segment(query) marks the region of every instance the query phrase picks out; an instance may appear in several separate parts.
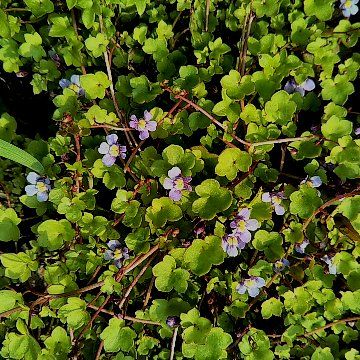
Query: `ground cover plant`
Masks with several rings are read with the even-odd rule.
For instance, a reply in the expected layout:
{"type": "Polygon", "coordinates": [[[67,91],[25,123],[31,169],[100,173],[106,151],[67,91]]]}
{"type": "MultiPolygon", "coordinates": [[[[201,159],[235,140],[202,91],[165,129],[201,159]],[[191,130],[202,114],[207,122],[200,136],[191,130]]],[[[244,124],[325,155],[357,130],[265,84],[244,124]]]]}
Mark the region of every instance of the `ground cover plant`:
{"type": "Polygon", "coordinates": [[[266,360],[276,359],[359,360],[360,300],[360,138],[360,113],[357,96],[360,55],[355,51],[360,31],[357,0],[22,0],[1,0],[0,8],[0,317],[1,359],[42,359],[185,359],[206,360],[229,359],[266,360]]]}

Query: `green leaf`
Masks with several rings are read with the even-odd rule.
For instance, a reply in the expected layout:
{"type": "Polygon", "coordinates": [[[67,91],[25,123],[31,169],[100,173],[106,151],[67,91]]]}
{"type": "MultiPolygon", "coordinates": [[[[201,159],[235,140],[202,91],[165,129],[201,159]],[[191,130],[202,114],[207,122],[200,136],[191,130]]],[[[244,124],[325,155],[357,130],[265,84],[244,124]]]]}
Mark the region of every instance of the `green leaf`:
{"type": "Polygon", "coordinates": [[[228,180],[234,180],[236,177],[239,171],[245,172],[249,170],[252,162],[252,158],[250,154],[237,148],[227,148],[219,155],[218,162],[215,169],[215,173],[220,176],[226,176],[228,180]]]}
{"type": "Polygon", "coordinates": [[[103,99],[105,96],[105,90],[110,86],[110,82],[107,76],[104,72],[99,71],[94,74],[81,75],[80,79],[80,83],[83,88],[84,89],[87,96],[91,99],[96,99],[98,98],[103,99]]]}
{"type": "Polygon", "coordinates": [[[242,77],[241,76],[238,71],[234,70],[230,70],[229,75],[224,76],[221,81],[221,86],[225,89],[228,96],[232,99],[238,100],[242,99],[247,95],[253,94],[255,90],[255,86],[252,80],[250,75],[246,75],[242,77]]]}
{"type": "Polygon", "coordinates": [[[52,354],[56,354],[57,359],[62,360],[66,360],[71,350],[71,342],[70,338],[65,330],[61,326],[56,326],[49,337],[45,339],[44,343],[46,347],[49,351],[49,355],[52,354]]]}
{"type": "Polygon", "coordinates": [[[343,75],[336,75],[334,79],[326,79],[320,83],[322,88],[323,88],[321,93],[324,100],[332,100],[335,104],[343,105],[347,100],[350,94],[354,93],[355,89],[352,83],[348,80],[347,76],[343,75]]]}
{"type": "Polygon", "coordinates": [[[100,337],[104,342],[104,348],[106,352],[111,352],[126,351],[126,352],[132,349],[134,345],[134,339],[136,338],[136,334],[130,327],[126,327],[124,321],[116,318],[112,318],[109,322],[109,325],[104,329],[100,335],[100,337]]]}
{"type": "Polygon", "coordinates": [[[19,50],[19,54],[23,56],[28,58],[32,57],[35,61],[41,61],[39,60],[47,54],[41,45],[42,43],[42,39],[40,35],[36,32],[32,34],[28,33],[24,35],[25,38],[25,42],[20,45],[19,50]]]}
{"type": "Polygon", "coordinates": [[[153,267],[153,273],[155,277],[155,285],[158,290],[165,292],[169,292],[173,289],[179,293],[184,293],[188,286],[188,282],[190,275],[188,271],[180,268],[176,268],[176,264],[175,260],[172,256],[166,255],[162,261],[157,264],[153,267]]]}
{"type": "Polygon", "coordinates": [[[59,249],[63,246],[65,242],[71,241],[75,237],[75,232],[72,228],[70,222],[64,219],[58,221],[56,220],[47,220],[43,222],[38,226],[37,231],[39,235],[38,240],[39,245],[46,248],[51,251],[59,249]]]}
{"type": "Polygon", "coordinates": [[[270,101],[266,102],[265,107],[265,113],[266,111],[265,119],[270,122],[274,122],[280,125],[286,125],[290,121],[291,121],[296,109],[296,103],[291,100],[291,96],[285,91],[281,90],[276,93],[272,96],[270,101]]]}
{"type": "Polygon", "coordinates": [[[182,217],[182,213],[181,208],[177,205],[170,199],[166,197],[162,197],[153,200],[151,206],[147,208],[146,215],[146,220],[150,222],[154,227],[159,228],[163,227],[168,221],[177,221],[182,217]]]}
{"type": "Polygon", "coordinates": [[[311,357],[311,360],[333,360],[334,358],[329,347],[324,347],[326,348],[317,348],[311,357]]]}
{"type": "Polygon", "coordinates": [[[192,242],[191,246],[186,249],[183,260],[184,262],[193,273],[199,276],[204,275],[209,272],[212,266],[221,264],[224,260],[226,252],[222,251],[221,243],[221,239],[216,236],[207,236],[204,240],[196,239],[192,242]]]}
{"type": "Polygon", "coordinates": [[[322,201],[318,194],[318,191],[315,189],[306,185],[301,185],[299,190],[292,193],[290,197],[291,202],[290,205],[290,212],[299,216],[304,219],[310,217],[314,211],[320,207],[322,203],[322,201]]]}
{"type": "Polygon", "coordinates": [[[104,34],[100,33],[98,33],[95,37],[91,36],[85,40],[85,45],[86,47],[91,53],[95,58],[102,56],[105,51],[107,46],[109,42],[104,34]]]}
{"type": "Polygon", "coordinates": [[[230,207],[232,200],[232,195],[230,191],[225,188],[221,187],[218,181],[213,179],[208,179],[203,181],[200,185],[196,186],[195,191],[200,198],[194,201],[192,206],[192,210],[196,213],[202,218],[206,220],[210,220],[214,218],[217,213],[224,211],[230,207]]]}
{"type": "Polygon", "coordinates": [[[23,150],[5,141],[0,139],[0,156],[16,162],[42,175],[45,171],[43,165],[39,161],[29,154],[23,150]]]}
{"type": "Polygon", "coordinates": [[[52,13],[54,10],[54,6],[51,0],[24,0],[25,3],[29,8],[34,15],[36,17],[40,17],[48,13],[52,13]]]}
{"type": "Polygon", "coordinates": [[[252,243],[255,249],[259,250],[264,252],[267,258],[271,261],[279,259],[284,255],[284,251],[282,247],[282,238],[279,233],[273,232],[268,232],[265,230],[260,230],[256,232],[252,243]]]}
{"type": "Polygon", "coordinates": [[[306,15],[309,16],[314,16],[318,18],[319,20],[326,21],[331,19],[334,9],[334,2],[331,0],[304,0],[304,10],[306,15]]]}
{"type": "Polygon", "coordinates": [[[90,320],[90,316],[86,309],[86,302],[80,298],[70,297],[65,305],[61,306],[58,312],[58,316],[61,321],[67,323],[69,327],[75,330],[79,329],[86,324],[90,320]]]}
{"type": "Polygon", "coordinates": [[[3,210],[0,207],[0,241],[6,242],[13,241],[18,241],[20,236],[20,232],[18,226],[17,226],[20,222],[21,221],[18,217],[14,209],[10,208],[3,210]]]}
{"type": "Polygon", "coordinates": [[[18,254],[11,253],[1,254],[0,259],[2,264],[5,268],[5,276],[11,279],[18,279],[22,282],[27,281],[31,275],[31,271],[36,271],[38,268],[38,262],[33,260],[29,255],[23,252],[16,253],[18,254]]]}
{"type": "Polygon", "coordinates": [[[352,134],[351,133],[353,128],[353,124],[349,121],[344,119],[338,118],[338,117],[334,115],[329,118],[326,123],[322,125],[321,130],[325,138],[335,141],[336,141],[341,137],[352,134]]]}
{"type": "Polygon", "coordinates": [[[120,188],[124,187],[126,182],[123,170],[119,166],[115,164],[110,167],[104,165],[101,159],[95,160],[95,162],[91,171],[94,176],[101,179],[106,187],[111,190],[115,188],[115,187],[120,188]]]}
{"type": "Polygon", "coordinates": [[[0,23],[2,24],[0,28],[0,36],[4,38],[9,38],[11,35],[11,31],[7,15],[6,14],[3,10],[4,9],[0,9],[0,23]]]}
{"type": "Polygon", "coordinates": [[[283,305],[281,301],[280,300],[273,297],[265,301],[261,304],[261,313],[264,319],[267,319],[273,316],[281,316],[283,305]]]}

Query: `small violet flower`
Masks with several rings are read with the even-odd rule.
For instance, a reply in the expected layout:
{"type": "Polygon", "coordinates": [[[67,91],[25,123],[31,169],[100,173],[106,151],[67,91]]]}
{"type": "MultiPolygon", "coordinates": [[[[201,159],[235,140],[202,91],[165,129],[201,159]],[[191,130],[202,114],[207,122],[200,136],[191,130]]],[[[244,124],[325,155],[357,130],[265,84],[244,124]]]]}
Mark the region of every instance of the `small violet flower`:
{"type": "Polygon", "coordinates": [[[285,211],[285,209],[281,204],[282,199],[285,199],[284,193],[283,192],[271,193],[267,192],[263,194],[262,195],[262,201],[272,203],[270,204],[274,207],[276,215],[284,215],[285,211]]]}
{"type": "Polygon", "coordinates": [[[357,127],[354,131],[355,135],[359,136],[360,134],[360,127],[357,127]]]}
{"type": "Polygon", "coordinates": [[[321,186],[322,185],[322,181],[320,177],[318,176],[314,176],[312,177],[308,177],[300,183],[302,184],[306,184],[314,188],[317,188],[321,186]]]}
{"type": "Polygon", "coordinates": [[[142,140],[147,139],[149,136],[149,132],[152,132],[156,130],[157,126],[157,122],[150,119],[154,118],[153,117],[151,113],[147,111],[144,112],[144,117],[139,120],[135,115],[131,115],[130,119],[132,120],[129,123],[130,127],[138,131],[139,131],[139,138],[142,140]]]}
{"type": "Polygon", "coordinates": [[[180,323],[180,318],[177,316],[168,316],[166,320],[166,324],[170,327],[175,327],[179,325],[180,323]]]}
{"type": "Polygon", "coordinates": [[[284,90],[290,94],[297,92],[301,94],[301,96],[304,96],[306,91],[311,91],[315,88],[315,84],[313,80],[311,79],[307,79],[302,83],[299,86],[294,79],[289,79],[286,83],[284,87],[284,90]]]}
{"type": "Polygon", "coordinates": [[[25,187],[25,191],[28,196],[31,196],[36,195],[39,202],[44,202],[48,200],[48,194],[51,189],[50,182],[50,181],[47,177],[43,177],[34,172],[30,172],[27,176],[27,180],[30,184],[25,187]]]}
{"type": "Polygon", "coordinates": [[[98,152],[103,155],[102,161],[105,166],[112,166],[115,162],[118,156],[122,159],[125,159],[126,155],[126,146],[120,146],[118,143],[118,137],[115,133],[110,135],[106,136],[106,142],[102,142],[99,147],[98,152]]]}
{"type": "Polygon", "coordinates": [[[81,87],[80,82],[80,76],[78,75],[72,75],[70,79],[71,80],[65,79],[61,79],[59,82],[59,84],[62,89],[69,88],[79,95],[82,96],[86,93],[85,92],[83,88],[81,87]]]}
{"type": "Polygon", "coordinates": [[[295,251],[301,254],[304,254],[305,252],[306,247],[309,245],[309,241],[306,239],[304,240],[300,243],[298,243],[295,247],[295,251]]]}
{"type": "Polygon", "coordinates": [[[248,279],[243,280],[245,281],[240,282],[236,288],[236,291],[240,294],[245,294],[247,291],[250,297],[255,297],[260,293],[260,289],[265,286],[265,281],[263,278],[259,277],[251,277],[248,279]]]}
{"type": "Polygon", "coordinates": [[[285,258],[280,260],[279,260],[274,263],[274,270],[277,274],[278,273],[284,270],[285,268],[290,266],[290,262],[286,259],[285,258]]]}
{"type": "Polygon", "coordinates": [[[223,249],[229,256],[234,257],[240,254],[241,250],[245,248],[246,242],[242,241],[242,240],[239,233],[234,232],[231,234],[227,234],[223,237],[222,242],[222,247],[223,249]]]}
{"type": "Polygon", "coordinates": [[[340,0],[340,4],[339,8],[341,9],[344,16],[345,17],[350,17],[351,15],[355,15],[358,11],[358,6],[356,5],[358,2],[358,0],[340,0]]]}
{"type": "Polygon", "coordinates": [[[174,167],[168,171],[168,177],[165,178],[164,181],[163,185],[165,189],[170,190],[169,195],[170,199],[175,200],[173,201],[178,201],[181,199],[182,195],[185,190],[191,191],[192,189],[190,183],[192,179],[191,177],[183,177],[181,174],[181,169],[178,167],[174,167]]]}
{"type": "Polygon", "coordinates": [[[124,247],[122,248],[119,241],[115,240],[112,240],[107,243],[109,250],[106,250],[104,254],[104,259],[108,261],[113,259],[114,264],[117,268],[121,268],[122,265],[125,260],[129,259],[128,248],[124,247]]]}
{"type": "Polygon", "coordinates": [[[322,259],[328,266],[328,268],[329,274],[336,275],[337,273],[336,265],[333,262],[333,258],[331,258],[327,255],[325,255],[322,259]]]}
{"type": "Polygon", "coordinates": [[[243,243],[248,243],[251,239],[251,235],[250,231],[254,231],[258,229],[259,228],[259,224],[257,220],[255,219],[250,219],[250,209],[246,208],[242,208],[238,213],[234,220],[230,223],[230,226],[239,237],[243,243]]]}

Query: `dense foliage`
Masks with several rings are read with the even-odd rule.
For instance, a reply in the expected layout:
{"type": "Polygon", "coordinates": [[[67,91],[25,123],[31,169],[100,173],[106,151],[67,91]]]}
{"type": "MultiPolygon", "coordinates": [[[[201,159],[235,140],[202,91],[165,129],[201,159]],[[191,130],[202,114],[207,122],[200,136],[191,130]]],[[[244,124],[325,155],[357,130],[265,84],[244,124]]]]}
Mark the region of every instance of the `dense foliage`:
{"type": "Polygon", "coordinates": [[[212,360],[223,359],[269,360],[274,359],[359,360],[360,302],[360,161],[360,112],[356,98],[360,54],[353,51],[360,35],[360,23],[356,21],[358,0],[65,0],[2,0],[0,8],[0,79],[2,94],[0,105],[0,139],[23,149],[42,163],[37,173],[7,159],[0,159],[0,226],[1,266],[0,315],[1,359],[179,359],[212,360]]]}

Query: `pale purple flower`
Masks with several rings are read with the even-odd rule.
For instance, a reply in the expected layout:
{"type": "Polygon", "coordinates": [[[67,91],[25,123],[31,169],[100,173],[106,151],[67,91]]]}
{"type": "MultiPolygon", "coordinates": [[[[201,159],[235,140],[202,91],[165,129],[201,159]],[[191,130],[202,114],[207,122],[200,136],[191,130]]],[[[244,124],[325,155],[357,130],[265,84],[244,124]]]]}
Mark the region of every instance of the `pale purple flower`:
{"type": "Polygon", "coordinates": [[[180,322],[180,318],[177,316],[168,316],[166,320],[166,324],[170,327],[174,327],[178,326],[180,322]]]}
{"type": "Polygon", "coordinates": [[[357,127],[354,131],[355,135],[359,136],[360,134],[360,127],[357,127]]]}
{"type": "Polygon", "coordinates": [[[309,241],[306,239],[302,241],[302,242],[295,245],[295,251],[301,254],[304,254],[305,252],[306,247],[309,245],[309,241]]]}
{"type": "Polygon", "coordinates": [[[289,79],[286,83],[284,87],[284,90],[290,94],[297,92],[301,94],[301,96],[304,96],[306,91],[311,91],[315,88],[315,84],[313,80],[311,79],[307,79],[302,83],[299,86],[294,79],[289,79]]]}
{"type": "Polygon", "coordinates": [[[102,142],[99,147],[98,152],[103,155],[104,155],[102,159],[103,164],[107,166],[112,166],[115,162],[118,156],[122,159],[125,159],[126,155],[126,146],[120,146],[117,141],[118,141],[118,137],[115,133],[110,135],[106,136],[106,142],[102,142]]]}
{"type": "Polygon", "coordinates": [[[51,189],[50,182],[50,180],[46,177],[41,176],[34,172],[30,172],[27,176],[27,180],[30,184],[25,187],[25,191],[28,196],[32,196],[36,195],[39,202],[43,202],[48,200],[48,194],[51,189]]]}
{"type": "Polygon", "coordinates": [[[142,140],[147,139],[149,136],[149,132],[152,132],[156,130],[157,126],[157,122],[152,120],[153,117],[151,113],[145,110],[143,118],[139,119],[134,115],[131,115],[130,119],[132,120],[129,123],[130,127],[139,131],[139,138],[142,140]]]}
{"type": "Polygon", "coordinates": [[[260,225],[256,219],[250,219],[250,209],[246,208],[242,208],[238,213],[234,220],[230,223],[230,228],[234,229],[234,233],[237,233],[241,239],[242,243],[248,243],[251,239],[251,235],[250,231],[254,231],[258,229],[260,225]]]}
{"type": "Polygon", "coordinates": [[[262,194],[262,201],[271,203],[271,204],[274,208],[276,214],[279,215],[284,215],[285,211],[285,209],[281,204],[282,200],[285,199],[284,193],[283,192],[279,192],[273,193],[265,192],[267,193],[262,194]]]}
{"type": "Polygon", "coordinates": [[[183,191],[188,190],[188,191],[192,191],[192,187],[191,187],[190,183],[192,179],[191,177],[183,177],[181,174],[181,169],[178,167],[174,167],[168,171],[168,177],[165,178],[164,181],[163,185],[165,189],[170,190],[169,195],[170,199],[175,200],[173,201],[178,201],[181,199],[183,191]]]}
{"type": "Polygon", "coordinates": [[[59,82],[59,84],[62,89],[69,88],[79,95],[82,96],[86,93],[85,92],[83,88],[81,87],[80,82],[80,76],[78,75],[72,75],[70,79],[71,80],[65,79],[61,79],[59,82]]]}
{"type": "Polygon", "coordinates": [[[253,276],[249,278],[244,280],[245,281],[240,282],[236,288],[236,291],[240,294],[245,294],[247,291],[250,297],[255,297],[260,294],[260,289],[265,286],[266,283],[264,279],[260,277],[254,276],[253,276]]]}
{"type": "Polygon", "coordinates": [[[341,9],[344,16],[348,18],[349,17],[352,15],[355,15],[358,11],[358,6],[356,5],[358,2],[358,0],[340,0],[340,4],[339,8],[341,9]]]}
{"type": "Polygon", "coordinates": [[[313,177],[308,177],[300,183],[302,184],[306,184],[314,188],[317,188],[321,186],[322,185],[322,181],[320,177],[318,176],[311,176],[313,177]]]}
{"type": "Polygon", "coordinates": [[[329,275],[330,274],[335,275],[337,274],[337,270],[336,266],[333,261],[333,258],[331,258],[327,255],[325,255],[322,259],[328,266],[329,275]]]}
{"type": "Polygon", "coordinates": [[[231,257],[234,257],[238,255],[245,246],[247,244],[241,238],[240,234],[234,231],[230,234],[227,234],[223,237],[222,242],[222,247],[225,252],[231,257]]]}
{"type": "Polygon", "coordinates": [[[114,265],[118,268],[121,268],[124,261],[128,259],[129,259],[128,248],[124,247],[121,247],[121,245],[119,241],[115,240],[112,240],[107,243],[109,250],[106,250],[104,254],[104,258],[106,261],[113,260],[114,265]]]}
{"type": "Polygon", "coordinates": [[[278,273],[284,270],[285,268],[290,266],[290,262],[287,259],[283,258],[284,259],[279,260],[274,263],[274,270],[277,274],[278,273]]]}

